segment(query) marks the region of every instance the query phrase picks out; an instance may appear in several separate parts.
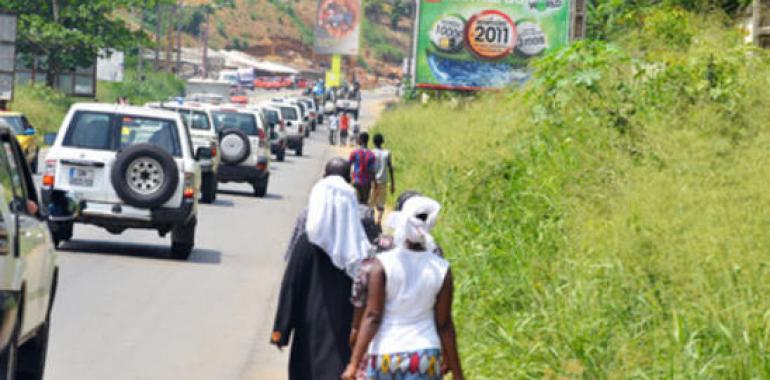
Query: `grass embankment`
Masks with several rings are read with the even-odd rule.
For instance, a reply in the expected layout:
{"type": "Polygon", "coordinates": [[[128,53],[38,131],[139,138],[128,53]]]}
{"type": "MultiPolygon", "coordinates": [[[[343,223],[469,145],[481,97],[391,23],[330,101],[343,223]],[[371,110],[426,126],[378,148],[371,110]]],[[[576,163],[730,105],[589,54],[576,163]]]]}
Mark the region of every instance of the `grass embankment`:
{"type": "Polygon", "coordinates": [[[66,96],[62,93],[39,84],[17,86],[15,90],[15,98],[10,108],[24,113],[38,130],[38,135],[57,131],[70,106],[76,102],[90,102],[94,101],[112,103],[120,96],[127,96],[132,104],[141,105],[151,101],[166,99],[181,94],[185,83],[169,73],[147,73],[145,81],[140,81],[134,70],[127,70],[124,82],[119,83],[98,81],[96,99],[66,96]]]}
{"type": "Polygon", "coordinates": [[[767,55],[744,45],[739,34],[723,27],[725,20],[664,11],[648,14],[642,26],[610,44],[586,41],[537,62],[537,78],[522,90],[489,94],[472,103],[453,107],[448,103],[406,106],[385,115],[377,127],[395,154],[399,189],[416,188],[440,200],[445,208],[436,233],[454,267],[457,288],[455,310],[464,362],[471,379],[566,378],[770,378],[770,206],[770,96],[770,68],[767,55]]]}

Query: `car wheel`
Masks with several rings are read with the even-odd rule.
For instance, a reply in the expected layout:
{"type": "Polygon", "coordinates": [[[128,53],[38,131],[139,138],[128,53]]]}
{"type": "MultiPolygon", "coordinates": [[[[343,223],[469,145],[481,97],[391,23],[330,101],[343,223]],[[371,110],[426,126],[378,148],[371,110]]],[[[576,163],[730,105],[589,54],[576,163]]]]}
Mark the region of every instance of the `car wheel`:
{"type": "Polygon", "coordinates": [[[140,208],[156,208],[167,202],[177,189],[179,178],[178,168],[174,159],[171,155],[160,147],[150,144],[138,144],[129,147],[117,155],[111,174],[111,181],[115,191],[120,198],[129,205],[140,208]]]}
{"type": "Polygon", "coordinates": [[[202,178],[201,187],[201,201],[204,203],[211,203],[215,201],[218,186],[218,182],[215,174],[212,172],[210,173],[205,173],[202,178]]]}
{"type": "Polygon", "coordinates": [[[73,235],[74,224],[71,222],[51,222],[50,227],[51,233],[54,243],[55,247],[58,247],[60,243],[71,240],[73,235]]]}
{"type": "Polygon", "coordinates": [[[248,136],[241,130],[233,128],[222,130],[220,137],[220,148],[222,161],[227,164],[234,165],[239,164],[247,159],[251,153],[251,148],[248,136]]]}
{"type": "Polygon", "coordinates": [[[58,281],[58,269],[54,275],[48,308],[45,321],[37,331],[35,336],[18,349],[18,366],[16,371],[18,379],[31,380],[42,380],[44,377],[49,338],[52,306],[55,298],[58,281]]]}
{"type": "Polygon", "coordinates": [[[302,156],[303,154],[303,145],[299,145],[297,149],[295,151],[295,155],[298,156],[302,156]]]}
{"type": "Polygon", "coordinates": [[[179,260],[187,260],[191,254],[194,246],[195,235],[195,231],[197,223],[197,219],[194,218],[183,225],[175,226],[172,232],[172,241],[170,254],[172,259],[179,260]]]}
{"type": "Polygon", "coordinates": [[[268,180],[264,180],[264,181],[257,182],[253,184],[254,194],[257,197],[263,198],[267,195],[268,180]]]}

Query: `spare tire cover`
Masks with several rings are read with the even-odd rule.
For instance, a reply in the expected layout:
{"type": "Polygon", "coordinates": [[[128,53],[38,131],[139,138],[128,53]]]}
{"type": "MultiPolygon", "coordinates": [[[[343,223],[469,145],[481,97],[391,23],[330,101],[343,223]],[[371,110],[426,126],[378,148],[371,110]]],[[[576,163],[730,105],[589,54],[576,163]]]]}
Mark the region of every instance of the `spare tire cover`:
{"type": "Polygon", "coordinates": [[[179,170],[173,156],[162,148],[151,144],[138,144],[129,147],[117,155],[111,172],[111,182],[117,195],[127,204],[139,208],[157,208],[167,202],[173,195],[179,183],[179,170]]]}
{"type": "Polygon", "coordinates": [[[242,131],[238,129],[226,129],[221,132],[220,145],[221,158],[224,163],[232,165],[236,165],[246,160],[251,153],[251,148],[248,136],[242,131]]]}

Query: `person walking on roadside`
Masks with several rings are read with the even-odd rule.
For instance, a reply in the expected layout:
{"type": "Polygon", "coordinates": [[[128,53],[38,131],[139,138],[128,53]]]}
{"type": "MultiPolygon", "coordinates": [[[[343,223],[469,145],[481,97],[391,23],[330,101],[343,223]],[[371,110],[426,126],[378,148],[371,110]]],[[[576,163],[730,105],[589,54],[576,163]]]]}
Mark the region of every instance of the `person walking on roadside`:
{"type": "Polygon", "coordinates": [[[340,146],[347,146],[348,142],[348,136],[350,124],[350,118],[347,113],[343,112],[340,117],[340,122],[339,120],[340,128],[340,146]]]}
{"type": "Polygon", "coordinates": [[[350,350],[348,342],[353,310],[348,298],[350,287],[362,260],[368,254],[370,247],[360,220],[355,192],[346,178],[350,172],[348,164],[344,159],[334,159],[327,164],[326,176],[313,187],[309,200],[303,228],[298,229],[298,236],[293,240],[281,286],[274,326],[270,342],[280,348],[287,346],[291,338],[291,355],[289,365],[289,380],[338,380],[350,359],[350,350]]]}
{"type": "Polygon", "coordinates": [[[368,148],[369,134],[365,132],[360,135],[358,140],[359,148],[355,149],[350,155],[349,160],[353,170],[353,185],[357,191],[358,195],[358,199],[361,204],[368,205],[370,196],[372,180],[374,175],[375,167],[375,158],[373,153],[368,148]]]}
{"type": "Polygon", "coordinates": [[[390,183],[390,193],[395,195],[395,179],[391,156],[391,152],[383,148],[384,138],[382,134],[376,133],[373,139],[375,147],[372,151],[375,157],[375,172],[371,197],[371,205],[375,208],[378,213],[377,220],[377,224],[381,225],[388,193],[388,183],[390,183]]]}
{"type": "Polygon", "coordinates": [[[336,144],[336,140],[337,132],[339,128],[339,120],[336,114],[331,114],[329,118],[329,141],[330,145],[334,145],[336,144]]]}
{"type": "Polygon", "coordinates": [[[361,130],[360,126],[360,122],[354,117],[351,116],[349,117],[351,126],[352,134],[352,138],[351,145],[356,144],[359,140],[361,130]]]}
{"type": "Polygon", "coordinates": [[[406,201],[402,211],[392,214],[388,223],[395,231],[395,249],[380,254],[373,262],[369,278],[367,305],[350,361],[342,376],[342,380],[355,380],[358,367],[365,354],[370,355],[366,367],[366,379],[381,379],[404,378],[412,380],[438,380],[442,378],[442,366],[448,369],[456,380],[464,380],[457,347],[456,337],[451,311],[453,300],[453,281],[449,263],[440,256],[433,254],[435,247],[430,232],[435,225],[440,208],[439,204],[430,198],[417,196],[406,201]]]}

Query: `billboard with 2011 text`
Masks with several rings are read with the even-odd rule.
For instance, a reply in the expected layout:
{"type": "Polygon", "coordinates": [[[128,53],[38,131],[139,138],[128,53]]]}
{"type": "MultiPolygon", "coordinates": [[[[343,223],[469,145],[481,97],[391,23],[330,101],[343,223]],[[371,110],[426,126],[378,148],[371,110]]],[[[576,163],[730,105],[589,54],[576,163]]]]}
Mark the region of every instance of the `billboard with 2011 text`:
{"type": "Polygon", "coordinates": [[[415,62],[413,71],[416,87],[421,88],[473,90],[504,87],[526,81],[530,75],[528,64],[531,59],[552,50],[565,46],[569,43],[570,17],[570,0],[419,0],[418,5],[417,24],[415,28],[415,62]]]}

